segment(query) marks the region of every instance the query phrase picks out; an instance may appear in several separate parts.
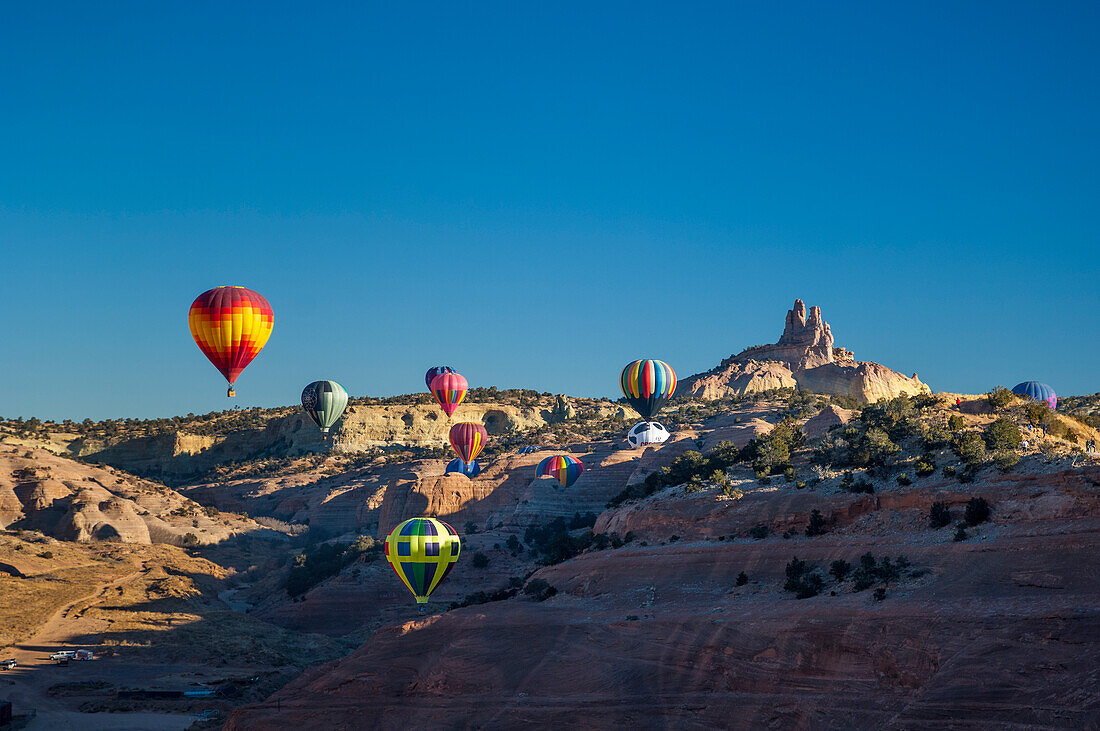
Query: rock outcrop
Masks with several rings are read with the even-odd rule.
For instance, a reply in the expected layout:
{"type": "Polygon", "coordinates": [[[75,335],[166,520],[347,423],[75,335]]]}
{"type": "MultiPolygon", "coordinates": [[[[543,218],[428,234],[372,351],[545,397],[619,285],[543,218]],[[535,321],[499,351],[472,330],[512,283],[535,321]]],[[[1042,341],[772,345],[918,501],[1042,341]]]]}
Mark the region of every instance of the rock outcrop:
{"type": "Polygon", "coordinates": [[[783,388],[798,388],[821,393],[850,396],[860,401],[871,402],[885,398],[931,392],[914,374],[911,378],[873,362],[856,362],[852,351],[836,347],[830,325],[824,321],[819,306],[811,307],[808,317],[804,302],[799,298],[787,313],[783,332],[777,343],[752,347],[732,356],[710,371],[684,378],[678,389],[678,394],[710,400],[783,388]]]}
{"type": "Polygon", "coordinates": [[[242,532],[260,531],[261,527],[249,520],[229,516],[211,517],[197,505],[173,490],[115,470],[83,464],[42,449],[0,445],[0,528],[37,530],[59,539],[82,542],[103,541],[144,544],[157,543],[181,544],[190,532],[199,543],[216,543],[242,532]]]}
{"type": "Polygon", "coordinates": [[[819,438],[825,436],[832,427],[848,423],[855,412],[831,405],[826,407],[816,415],[810,418],[802,427],[803,433],[810,438],[819,438]]]}

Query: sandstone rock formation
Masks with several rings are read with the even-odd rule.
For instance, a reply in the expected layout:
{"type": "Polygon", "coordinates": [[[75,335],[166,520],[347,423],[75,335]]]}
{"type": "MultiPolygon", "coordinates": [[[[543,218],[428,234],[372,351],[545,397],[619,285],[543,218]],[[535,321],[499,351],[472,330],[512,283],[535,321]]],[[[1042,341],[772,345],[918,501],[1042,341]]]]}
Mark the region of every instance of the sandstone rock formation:
{"type": "Polygon", "coordinates": [[[83,464],[42,449],[0,445],[0,528],[37,530],[60,539],[84,542],[106,540],[140,544],[161,543],[181,544],[187,533],[193,533],[199,543],[216,543],[238,533],[263,530],[255,522],[235,517],[210,518],[199,506],[173,490],[114,470],[83,464]]]}
{"type": "Polygon", "coordinates": [[[725,360],[715,369],[683,379],[676,393],[709,400],[782,388],[799,388],[821,393],[850,396],[864,402],[872,402],[883,398],[931,392],[915,375],[910,378],[873,362],[856,362],[851,351],[834,347],[834,337],[828,323],[823,320],[819,306],[812,307],[807,318],[805,304],[799,298],[787,313],[783,332],[777,343],[749,348],[725,360]]]}
{"type": "Polygon", "coordinates": [[[819,438],[825,436],[832,427],[843,424],[848,424],[854,412],[834,405],[830,405],[808,420],[802,427],[803,433],[810,438],[819,438]]]}
{"type": "MultiPolygon", "coordinates": [[[[165,479],[180,479],[198,476],[218,465],[274,456],[291,457],[328,451],[338,454],[354,454],[393,445],[443,447],[448,446],[448,430],[455,420],[481,422],[491,436],[511,434],[571,419],[576,415],[575,399],[558,395],[543,408],[541,404],[527,406],[499,403],[463,403],[450,421],[435,404],[395,405],[352,405],[325,442],[310,418],[297,411],[271,421],[266,427],[215,435],[195,435],[184,431],[130,439],[110,446],[76,441],[71,445],[76,455],[118,466],[143,475],[165,479]]],[[[620,405],[609,402],[592,402],[588,407],[604,415],[623,410],[620,405]]]]}

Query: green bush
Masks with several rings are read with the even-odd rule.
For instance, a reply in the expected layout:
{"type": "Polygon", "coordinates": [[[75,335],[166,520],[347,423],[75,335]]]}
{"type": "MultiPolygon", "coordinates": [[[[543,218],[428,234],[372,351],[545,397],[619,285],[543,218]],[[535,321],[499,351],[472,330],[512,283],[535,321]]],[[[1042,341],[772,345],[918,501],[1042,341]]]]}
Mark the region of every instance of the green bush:
{"type": "Polygon", "coordinates": [[[982,496],[969,499],[965,511],[964,520],[968,526],[976,526],[989,520],[991,512],[991,508],[988,502],[982,496]]]}
{"type": "Polygon", "coordinates": [[[758,524],[749,530],[750,537],[756,540],[760,540],[765,538],[769,535],[770,531],[769,527],[764,524],[758,524]]]}
{"type": "Polygon", "coordinates": [[[887,584],[892,581],[898,581],[909,566],[908,558],[899,555],[893,564],[888,557],[883,557],[877,561],[872,553],[867,553],[860,557],[860,563],[853,575],[853,591],[858,592],[866,589],[877,583],[887,584]]]}
{"type": "Polygon", "coordinates": [[[952,448],[962,461],[968,465],[978,465],[985,459],[986,453],[986,447],[985,442],[979,433],[969,431],[957,434],[953,441],[952,448]]]}
{"type": "Polygon", "coordinates": [[[897,483],[902,486],[907,486],[912,484],[912,479],[908,477],[907,473],[900,473],[896,478],[897,483]]]}
{"type": "Polygon", "coordinates": [[[742,586],[748,583],[748,575],[743,571],[738,574],[736,578],[735,583],[736,586],[742,586]]]}
{"type": "Polygon", "coordinates": [[[199,539],[197,535],[192,532],[187,532],[183,537],[182,541],[182,545],[186,547],[193,547],[199,545],[199,539]]]}
{"type": "Polygon", "coordinates": [[[825,534],[825,519],[817,508],[811,511],[808,525],[805,531],[806,536],[810,537],[825,534]]]}
{"type": "Polygon", "coordinates": [[[959,414],[951,414],[948,419],[948,429],[951,431],[956,431],[965,428],[965,421],[959,414]]]}
{"type": "Polygon", "coordinates": [[[993,458],[994,465],[1002,472],[1007,472],[1020,462],[1020,456],[1015,452],[1002,450],[994,453],[993,458]]]}
{"type": "Polygon", "coordinates": [[[929,522],[931,527],[936,529],[944,527],[950,523],[951,519],[950,509],[945,502],[935,502],[930,506],[929,517],[929,522]]]}
{"type": "Polygon", "coordinates": [[[1011,391],[1001,386],[997,386],[985,395],[992,409],[998,409],[1003,408],[1011,403],[1015,397],[1011,391]]]}
{"type": "MultiPolygon", "coordinates": [[[[45,550],[37,554],[38,557],[48,560],[54,558],[54,554],[50,550],[45,550]]],[[[197,543],[197,537],[195,537],[195,543],[197,543]]],[[[188,535],[194,537],[194,534],[189,534],[188,535]]],[[[186,544],[186,536],[185,538],[185,546],[186,544]]]]}
{"type": "Polygon", "coordinates": [[[833,561],[830,565],[829,573],[835,578],[837,582],[842,582],[847,577],[851,570],[851,565],[846,561],[842,559],[838,559],[833,561]]]}
{"type": "Polygon", "coordinates": [[[824,580],[814,567],[809,566],[795,557],[785,567],[786,579],[783,589],[796,594],[796,598],[803,599],[815,596],[824,588],[824,580]]]}
{"type": "Polygon", "coordinates": [[[914,466],[916,475],[919,477],[924,477],[933,474],[936,468],[936,463],[933,455],[924,455],[918,459],[914,466]]]}
{"type": "Polygon", "coordinates": [[[951,465],[945,465],[942,469],[942,473],[944,477],[954,477],[956,474],[956,468],[951,465]]]}
{"type": "Polygon", "coordinates": [[[965,524],[960,522],[957,526],[957,530],[953,537],[953,541],[960,542],[968,539],[968,535],[965,528],[965,524]]]}
{"type": "Polygon", "coordinates": [[[539,602],[544,601],[557,593],[557,589],[549,584],[546,580],[540,578],[531,580],[523,589],[523,593],[539,602]]]}
{"type": "Polygon", "coordinates": [[[482,569],[488,567],[490,562],[488,557],[480,551],[475,553],[472,559],[472,564],[474,568],[482,569]]]}
{"type": "Polygon", "coordinates": [[[1014,449],[1020,446],[1023,438],[1018,427],[1011,421],[1003,417],[999,417],[986,427],[983,433],[983,438],[990,451],[1014,449]]]}

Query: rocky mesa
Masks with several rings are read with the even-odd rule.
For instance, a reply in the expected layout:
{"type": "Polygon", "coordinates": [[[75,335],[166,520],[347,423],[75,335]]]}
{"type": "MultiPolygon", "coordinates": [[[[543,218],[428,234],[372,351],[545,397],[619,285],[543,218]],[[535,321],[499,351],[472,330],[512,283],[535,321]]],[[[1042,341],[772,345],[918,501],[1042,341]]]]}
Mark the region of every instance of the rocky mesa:
{"type": "Polygon", "coordinates": [[[848,396],[865,403],[898,396],[930,393],[928,386],[921,382],[915,373],[910,378],[875,362],[858,362],[851,351],[836,346],[831,327],[823,318],[819,306],[811,307],[808,316],[803,300],[797,299],[786,315],[783,333],[777,343],[749,348],[724,360],[713,370],[684,378],[678,388],[678,395],[711,400],[783,388],[796,388],[840,396],[848,396]]]}

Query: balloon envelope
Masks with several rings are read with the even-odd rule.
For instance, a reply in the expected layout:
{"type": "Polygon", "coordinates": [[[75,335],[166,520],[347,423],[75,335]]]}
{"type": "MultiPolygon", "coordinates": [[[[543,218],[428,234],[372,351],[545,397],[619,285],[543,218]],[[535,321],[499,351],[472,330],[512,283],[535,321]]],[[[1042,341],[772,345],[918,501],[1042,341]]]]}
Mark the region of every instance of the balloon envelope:
{"type": "Polygon", "coordinates": [[[550,476],[554,478],[564,487],[570,487],[584,471],[584,465],[576,458],[569,455],[555,455],[541,460],[536,469],[536,477],[550,476]]]}
{"type": "Polygon", "coordinates": [[[1045,402],[1051,410],[1055,410],[1057,406],[1057,397],[1055,392],[1052,387],[1044,383],[1035,381],[1027,381],[1016,385],[1012,390],[1015,394],[1027,397],[1040,402],[1045,402]]]}
{"type": "Polygon", "coordinates": [[[646,421],[650,421],[654,415],[665,405],[675,392],[677,380],[674,370],[666,363],[660,360],[645,359],[632,362],[623,369],[620,378],[621,390],[631,404],[646,421]]]}
{"type": "Polygon", "coordinates": [[[301,395],[301,401],[303,408],[318,426],[323,434],[327,434],[343,414],[348,402],[348,395],[345,389],[336,381],[314,381],[306,386],[301,395]]]}
{"type": "Polygon", "coordinates": [[[456,372],[455,369],[449,366],[436,366],[428,370],[425,375],[425,379],[426,387],[431,391],[431,381],[437,376],[443,373],[452,373],[456,372]]]}
{"type": "Polygon", "coordinates": [[[460,459],[453,459],[448,464],[444,474],[461,474],[473,479],[481,472],[481,468],[478,462],[474,460],[467,462],[460,459]]]}
{"type": "Polygon", "coordinates": [[[449,431],[449,442],[461,461],[469,462],[475,459],[481,452],[487,442],[488,435],[484,426],[478,423],[468,422],[454,424],[449,431]]]}
{"type": "Polygon", "coordinates": [[[254,291],[238,286],[222,286],[207,291],[198,296],[191,305],[188,318],[191,334],[200,349],[232,386],[243,370],[264,347],[273,329],[273,311],[266,299],[254,291]]]}
{"type": "Polygon", "coordinates": [[[468,384],[465,378],[460,374],[454,373],[442,373],[434,377],[429,386],[433,396],[448,417],[452,415],[464,398],[468,389],[468,384]]]}
{"type": "Polygon", "coordinates": [[[671,436],[664,426],[657,422],[651,421],[647,421],[637,424],[631,428],[627,435],[627,440],[633,447],[637,447],[645,445],[663,443],[671,436]]]}
{"type": "Polygon", "coordinates": [[[453,568],[460,553],[460,542],[457,532],[449,525],[433,518],[412,518],[401,523],[390,532],[385,543],[385,555],[392,568],[402,582],[413,594],[418,604],[423,604],[453,568]]]}

